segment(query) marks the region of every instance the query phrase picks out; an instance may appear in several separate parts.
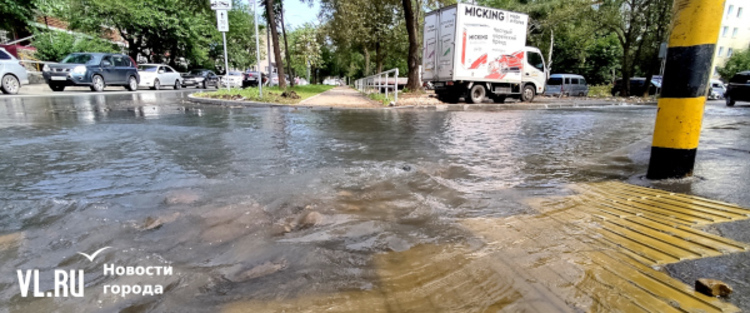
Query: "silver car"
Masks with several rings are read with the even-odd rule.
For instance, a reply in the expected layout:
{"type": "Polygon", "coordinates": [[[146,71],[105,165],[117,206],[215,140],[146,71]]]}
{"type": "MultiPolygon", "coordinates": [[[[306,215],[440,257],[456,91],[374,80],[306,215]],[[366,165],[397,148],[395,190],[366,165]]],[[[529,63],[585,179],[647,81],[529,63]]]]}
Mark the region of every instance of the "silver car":
{"type": "Polygon", "coordinates": [[[724,99],[724,97],[726,90],[723,83],[719,80],[711,79],[710,82],[710,87],[707,94],[707,98],[710,100],[715,100],[724,99]]]}
{"type": "Polygon", "coordinates": [[[29,82],[26,70],[16,58],[4,49],[0,47],[0,90],[6,94],[16,94],[20,90],[21,86],[29,84],[29,82]]]}
{"type": "Polygon", "coordinates": [[[146,87],[154,90],[158,90],[165,86],[170,86],[176,90],[181,89],[183,83],[183,79],[179,73],[168,65],[158,64],[138,64],[138,72],[140,76],[140,80],[139,87],[146,87]]]}

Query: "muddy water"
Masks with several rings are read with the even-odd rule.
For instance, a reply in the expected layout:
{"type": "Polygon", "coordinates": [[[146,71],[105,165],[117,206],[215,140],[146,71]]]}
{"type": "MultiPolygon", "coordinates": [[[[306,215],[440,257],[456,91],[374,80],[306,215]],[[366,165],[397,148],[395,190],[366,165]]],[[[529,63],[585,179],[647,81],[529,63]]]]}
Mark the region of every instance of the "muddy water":
{"type": "MultiPolygon", "coordinates": [[[[148,312],[377,311],[479,311],[495,309],[540,311],[586,309],[586,303],[569,306],[530,284],[503,284],[526,279],[507,266],[499,269],[485,258],[490,240],[468,228],[466,221],[481,218],[496,219],[537,214],[527,199],[567,195],[565,184],[605,180],[639,180],[646,166],[655,111],[653,107],[616,107],[593,109],[488,112],[382,111],[350,111],[273,108],[251,109],[198,106],[185,102],[183,93],[12,99],[0,99],[0,299],[0,312],[148,312]],[[54,269],[85,269],[86,296],[82,298],[25,298],[20,295],[16,269],[39,269],[41,291],[52,291],[54,269]],[[104,276],[103,264],[122,266],[173,266],[173,276],[104,276]],[[104,294],[104,285],[164,285],[164,295],[150,296],[104,294]],[[91,263],[76,252],[90,253],[106,246],[111,246],[91,263]],[[431,297],[430,290],[441,290],[440,297],[431,297]]],[[[730,191],[716,195],[716,184],[732,185],[717,179],[750,173],[748,162],[732,163],[735,169],[716,173],[727,164],[715,152],[738,158],[750,135],[747,110],[728,111],[719,107],[708,110],[706,141],[710,149],[701,180],[672,183],[668,188],[716,196],[748,206],[749,200],[730,191]]]]}

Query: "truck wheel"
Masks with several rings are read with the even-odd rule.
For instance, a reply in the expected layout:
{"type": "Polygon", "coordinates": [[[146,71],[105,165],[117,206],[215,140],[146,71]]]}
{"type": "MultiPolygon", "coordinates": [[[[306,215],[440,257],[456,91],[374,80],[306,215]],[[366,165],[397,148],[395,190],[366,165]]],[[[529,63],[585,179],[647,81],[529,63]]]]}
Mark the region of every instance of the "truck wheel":
{"type": "Polygon", "coordinates": [[[469,94],[466,98],[467,102],[476,104],[481,103],[483,102],[486,96],[486,90],[484,86],[478,84],[473,86],[470,90],[469,94]]]}
{"type": "Polygon", "coordinates": [[[524,86],[524,88],[521,97],[521,101],[526,102],[530,102],[534,99],[535,95],[535,90],[534,86],[529,84],[529,85],[524,86]]]}

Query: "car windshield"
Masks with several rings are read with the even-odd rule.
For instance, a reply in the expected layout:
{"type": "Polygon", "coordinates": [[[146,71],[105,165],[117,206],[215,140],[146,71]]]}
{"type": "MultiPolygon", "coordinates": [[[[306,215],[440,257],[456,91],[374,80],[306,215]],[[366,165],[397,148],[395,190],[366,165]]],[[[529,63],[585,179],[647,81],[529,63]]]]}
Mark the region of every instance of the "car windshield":
{"type": "Polygon", "coordinates": [[[562,83],[562,78],[550,78],[547,83],[549,85],[561,85],[562,83]]]}
{"type": "Polygon", "coordinates": [[[153,65],[139,65],[138,69],[139,71],[150,72],[156,72],[158,67],[159,66],[153,65]]]}
{"type": "Polygon", "coordinates": [[[94,61],[95,58],[92,55],[88,54],[70,54],[61,61],[60,63],[65,64],[95,64],[94,61]]]}
{"type": "Polygon", "coordinates": [[[193,70],[188,73],[191,75],[202,75],[204,71],[202,70],[193,70]]]}

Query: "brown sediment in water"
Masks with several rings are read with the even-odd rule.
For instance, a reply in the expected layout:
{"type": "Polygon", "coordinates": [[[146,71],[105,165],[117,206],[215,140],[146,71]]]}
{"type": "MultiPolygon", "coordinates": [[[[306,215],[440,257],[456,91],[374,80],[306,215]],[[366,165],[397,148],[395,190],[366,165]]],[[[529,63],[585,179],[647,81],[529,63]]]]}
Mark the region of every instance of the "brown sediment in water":
{"type": "Polygon", "coordinates": [[[302,295],[294,298],[269,301],[242,301],[225,305],[222,312],[280,312],[292,310],[298,312],[519,312],[615,312],[738,312],[737,308],[718,299],[706,296],[660,270],[663,265],[680,261],[749,250],[747,245],[706,233],[696,227],[717,221],[746,219],[750,211],[732,205],[695,197],[680,195],[619,183],[605,183],[574,186],[582,193],[573,196],[530,201],[541,213],[499,218],[472,218],[461,220],[461,225],[483,240],[484,246],[476,248],[455,244],[422,244],[405,251],[376,254],[373,261],[379,280],[372,290],[344,291],[339,293],[302,295]]]}

